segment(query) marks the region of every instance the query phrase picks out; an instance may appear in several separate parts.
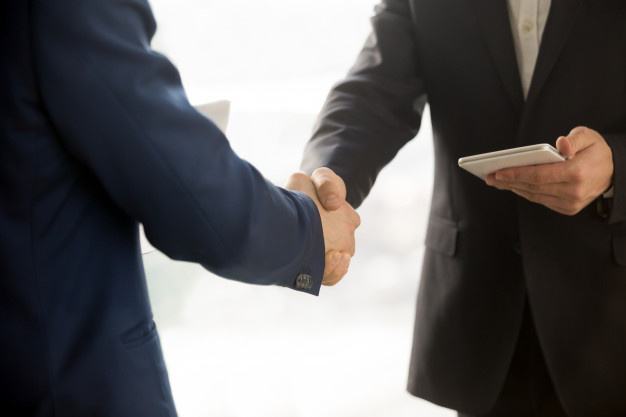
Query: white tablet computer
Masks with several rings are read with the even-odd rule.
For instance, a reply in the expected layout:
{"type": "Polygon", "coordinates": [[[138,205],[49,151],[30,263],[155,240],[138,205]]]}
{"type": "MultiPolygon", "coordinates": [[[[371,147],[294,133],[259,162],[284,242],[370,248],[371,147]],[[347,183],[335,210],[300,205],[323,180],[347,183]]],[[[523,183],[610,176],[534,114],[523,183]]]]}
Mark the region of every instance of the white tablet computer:
{"type": "Polygon", "coordinates": [[[488,174],[506,168],[533,165],[537,165],[564,161],[565,159],[555,148],[548,144],[538,144],[481,154],[460,158],[458,161],[458,165],[473,174],[485,180],[488,174]]]}

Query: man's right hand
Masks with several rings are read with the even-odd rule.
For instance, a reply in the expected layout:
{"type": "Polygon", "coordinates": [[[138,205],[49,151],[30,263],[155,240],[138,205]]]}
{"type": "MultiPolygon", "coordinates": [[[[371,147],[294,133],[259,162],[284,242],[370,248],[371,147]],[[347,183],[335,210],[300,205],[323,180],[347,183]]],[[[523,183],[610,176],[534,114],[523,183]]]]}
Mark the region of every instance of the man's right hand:
{"type": "MultiPolygon", "coordinates": [[[[318,197],[318,184],[327,180],[335,180],[331,177],[324,177],[317,174],[318,182],[314,183],[308,175],[302,172],[298,172],[291,175],[284,188],[305,193],[315,202],[319,210],[322,223],[326,253],[326,263],[323,281],[323,285],[335,285],[347,272],[351,256],[355,254],[355,246],[354,233],[360,224],[360,217],[356,212],[345,200],[345,193],[329,200],[329,194],[324,194],[326,202],[332,210],[327,210],[318,197]]],[[[334,190],[327,185],[323,188],[334,190]]],[[[326,171],[325,175],[330,174],[326,171]]],[[[333,172],[326,168],[331,173],[333,172]]]]}

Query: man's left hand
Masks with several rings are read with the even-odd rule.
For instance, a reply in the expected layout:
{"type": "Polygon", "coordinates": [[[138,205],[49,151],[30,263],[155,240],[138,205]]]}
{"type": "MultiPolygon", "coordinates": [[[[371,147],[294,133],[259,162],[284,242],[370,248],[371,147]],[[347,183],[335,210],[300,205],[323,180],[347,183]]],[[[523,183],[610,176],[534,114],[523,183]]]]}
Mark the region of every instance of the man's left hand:
{"type": "Polygon", "coordinates": [[[575,215],[607,190],[611,185],[614,168],[611,149],[599,133],[586,127],[576,127],[565,137],[558,137],[556,144],[557,150],[567,159],[566,161],[542,165],[528,166],[504,169],[489,175],[486,181],[488,185],[511,191],[532,202],[541,204],[553,210],[566,215],[575,215]]]}

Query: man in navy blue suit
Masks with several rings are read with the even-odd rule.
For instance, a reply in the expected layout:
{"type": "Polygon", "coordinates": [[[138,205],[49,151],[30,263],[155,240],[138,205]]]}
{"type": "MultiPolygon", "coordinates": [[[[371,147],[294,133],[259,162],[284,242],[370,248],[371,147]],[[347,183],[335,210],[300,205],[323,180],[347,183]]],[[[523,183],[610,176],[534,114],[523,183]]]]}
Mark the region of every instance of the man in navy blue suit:
{"type": "Polygon", "coordinates": [[[4,0],[0,5],[1,48],[0,109],[0,413],[4,416],[176,416],[148,297],[138,239],[138,224],[142,222],[151,243],[172,258],[199,263],[221,276],[255,284],[274,284],[317,295],[321,283],[335,284],[345,273],[354,248],[354,233],[359,217],[347,203],[337,212],[325,212],[317,200],[313,183],[303,172],[292,176],[287,186],[303,193],[279,189],[265,180],[253,167],[236,156],[214,124],[190,107],[173,64],[149,47],[156,26],[146,0],[4,0]]]}

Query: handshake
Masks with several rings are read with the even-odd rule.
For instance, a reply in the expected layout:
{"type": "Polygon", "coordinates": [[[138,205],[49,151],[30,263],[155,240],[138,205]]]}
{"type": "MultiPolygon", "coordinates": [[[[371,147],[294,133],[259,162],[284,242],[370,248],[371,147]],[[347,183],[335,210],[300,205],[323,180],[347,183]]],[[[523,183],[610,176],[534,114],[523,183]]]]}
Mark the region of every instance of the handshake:
{"type": "Polygon", "coordinates": [[[343,180],[328,168],[318,168],[310,177],[301,171],[291,175],[285,187],[287,189],[307,194],[315,203],[319,211],[322,224],[326,254],[324,274],[322,282],[323,285],[334,285],[344,277],[348,270],[351,258],[355,252],[355,244],[354,233],[360,224],[360,217],[352,207],[345,201],[346,195],[346,189],[343,180]]]}

